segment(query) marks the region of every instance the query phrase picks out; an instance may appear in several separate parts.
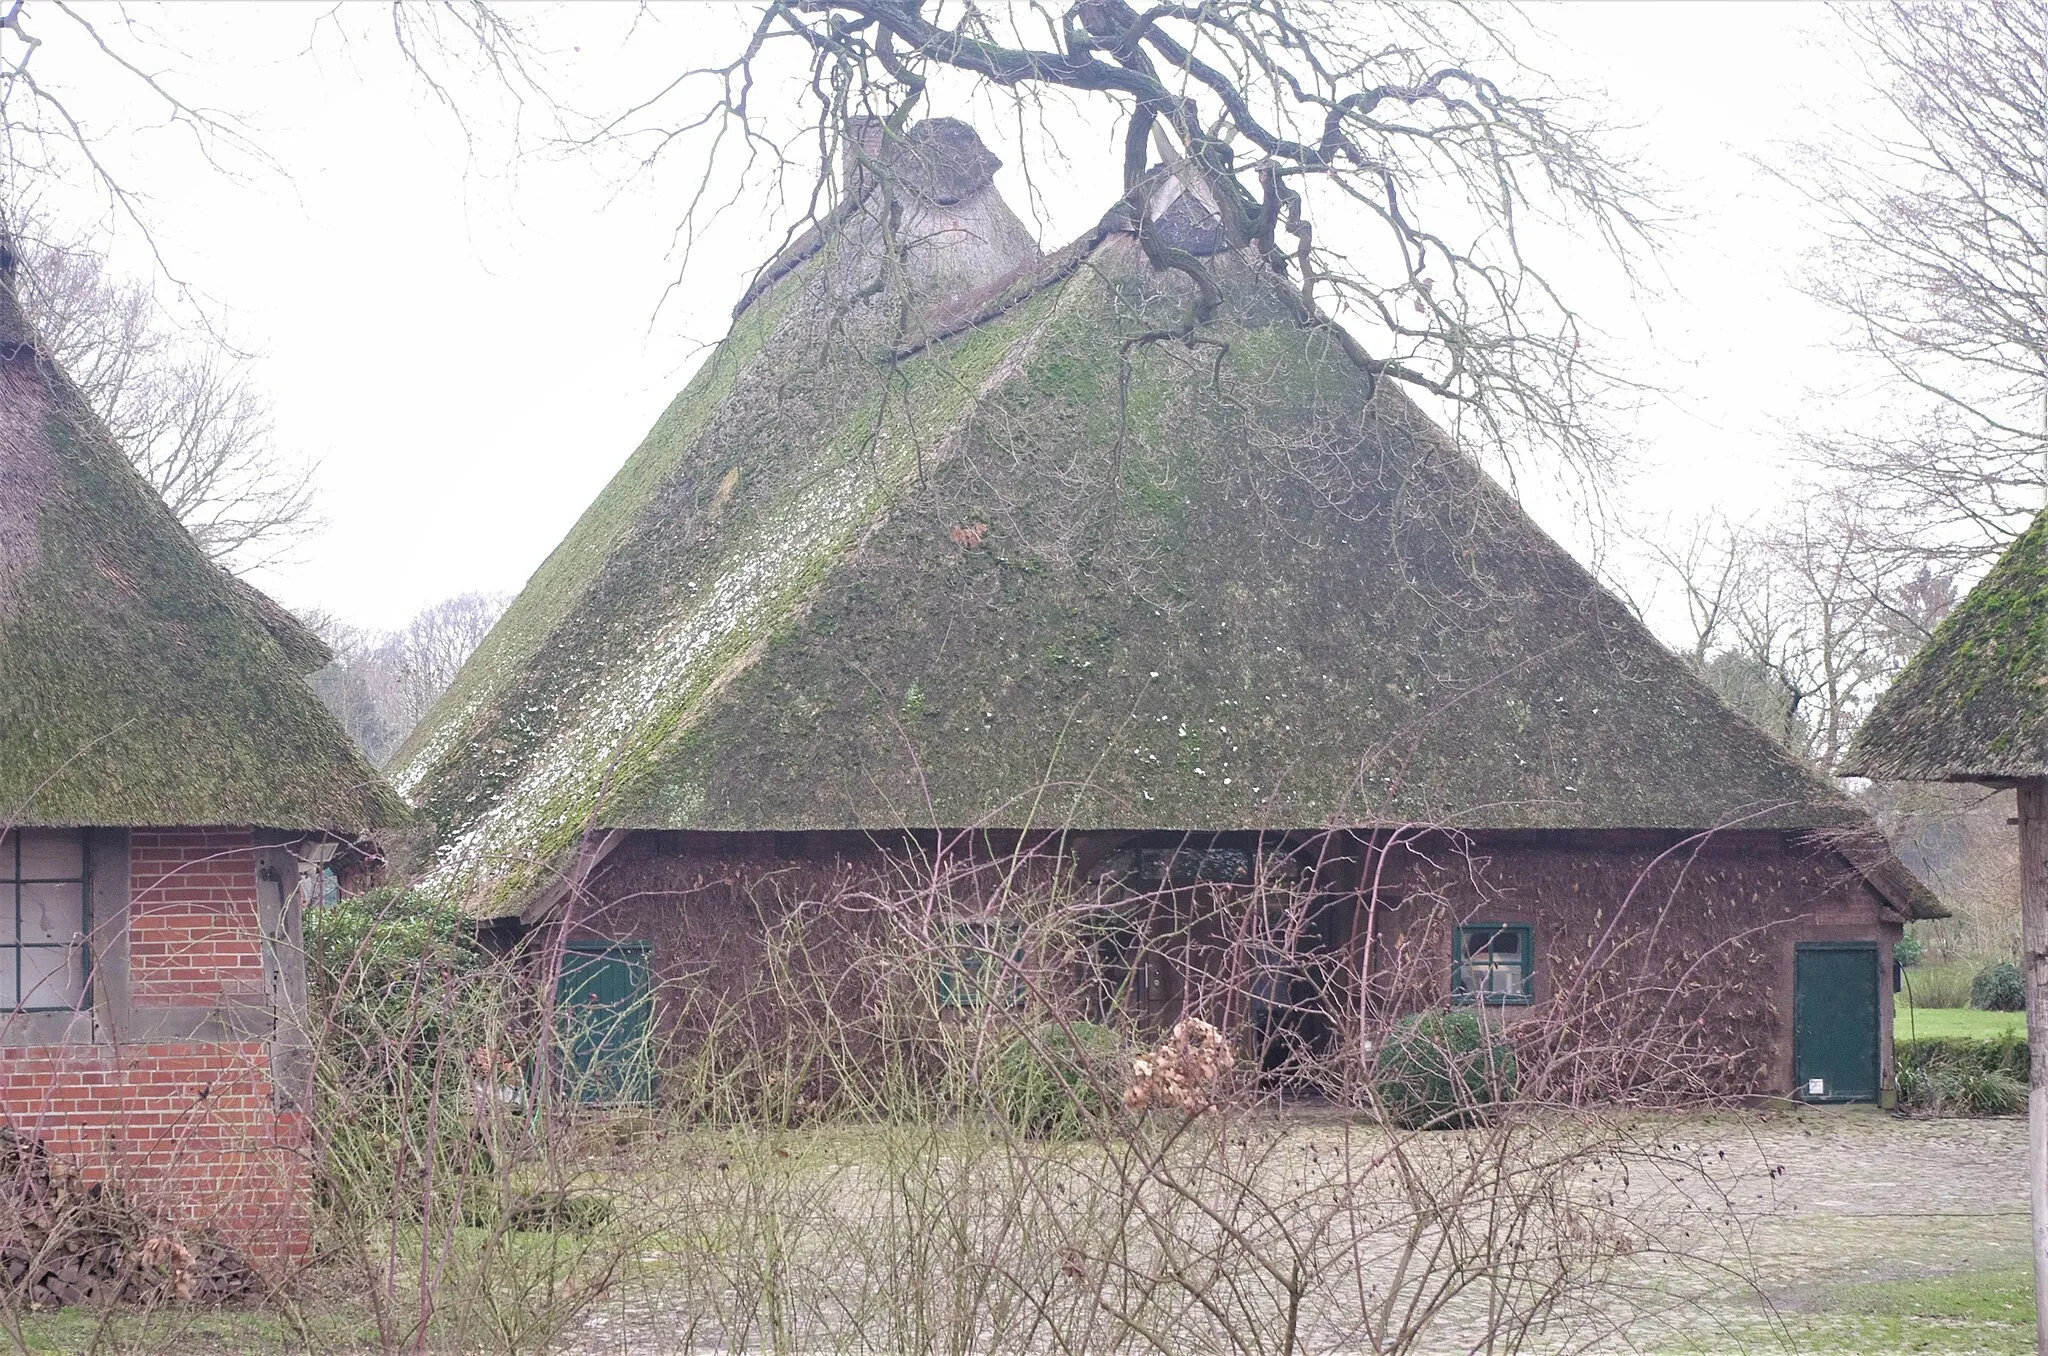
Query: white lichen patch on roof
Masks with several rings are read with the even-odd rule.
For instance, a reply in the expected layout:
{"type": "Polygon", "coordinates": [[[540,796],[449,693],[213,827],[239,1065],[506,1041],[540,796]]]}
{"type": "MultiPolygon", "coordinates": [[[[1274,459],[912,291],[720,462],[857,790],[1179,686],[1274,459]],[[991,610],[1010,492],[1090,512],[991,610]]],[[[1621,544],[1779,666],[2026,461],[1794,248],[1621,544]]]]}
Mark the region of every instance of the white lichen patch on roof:
{"type": "MultiPolygon", "coordinates": [[[[520,874],[541,867],[599,812],[607,783],[629,765],[633,756],[687,724],[697,707],[782,614],[799,604],[805,588],[874,513],[884,486],[867,467],[846,464],[824,473],[797,499],[763,518],[737,542],[707,584],[666,629],[649,635],[631,660],[604,674],[571,711],[529,711],[550,729],[514,781],[500,791],[495,803],[440,846],[422,887],[444,897],[465,898],[480,888],[516,887],[520,874]]],[[[421,750],[402,775],[401,788],[413,788],[445,749],[431,744],[421,750]]],[[[444,728],[463,728],[459,718],[444,728]]]]}

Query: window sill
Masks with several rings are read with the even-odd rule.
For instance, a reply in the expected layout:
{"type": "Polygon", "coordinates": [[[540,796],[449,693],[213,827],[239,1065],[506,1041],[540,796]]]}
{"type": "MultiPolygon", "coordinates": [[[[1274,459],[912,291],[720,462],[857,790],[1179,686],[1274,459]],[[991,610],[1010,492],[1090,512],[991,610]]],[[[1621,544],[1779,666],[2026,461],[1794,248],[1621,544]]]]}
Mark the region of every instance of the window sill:
{"type": "Polygon", "coordinates": [[[0,1047],[90,1046],[100,1043],[94,1015],[90,1010],[60,1009],[44,1009],[0,1013],[0,1047]]]}

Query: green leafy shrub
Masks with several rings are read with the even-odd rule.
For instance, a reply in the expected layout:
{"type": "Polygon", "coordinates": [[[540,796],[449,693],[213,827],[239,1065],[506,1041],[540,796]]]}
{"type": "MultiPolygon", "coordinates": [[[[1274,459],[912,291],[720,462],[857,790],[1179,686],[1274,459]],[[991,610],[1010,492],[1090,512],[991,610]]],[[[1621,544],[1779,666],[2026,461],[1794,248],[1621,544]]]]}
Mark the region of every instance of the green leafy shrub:
{"type": "Polygon", "coordinates": [[[1465,1008],[1418,1014],[1402,1019],[1380,1050],[1374,1068],[1375,1087],[1385,1116],[1403,1128],[1444,1128],[1484,1123],[1498,1107],[1514,1099],[1520,1074],[1513,1049],[1497,1024],[1488,1024],[1475,1009],[1465,1008]]]}
{"type": "Polygon", "coordinates": [[[989,1085],[998,1111],[1012,1125],[1025,1134],[1050,1138],[1077,1138],[1108,1108],[1104,1093],[1121,1085],[1121,1045],[1115,1033],[1099,1024],[1076,1022],[1048,1022],[1014,1038],[997,1058],[989,1085]]]}
{"type": "Polygon", "coordinates": [[[2025,1010],[2025,987],[2023,975],[2017,965],[2008,961],[1999,961],[1980,969],[1972,985],[1971,1005],[1983,1010],[2013,1012],[2025,1010]]]}
{"type": "Polygon", "coordinates": [[[1909,1110],[1948,1115],[2010,1115],[2024,1108],[2030,1049],[2024,1037],[2013,1035],[1994,1039],[1950,1037],[1895,1041],[1894,1060],[1901,1106],[1909,1110]]]}
{"type": "Polygon", "coordinates": [[[505,1039],[501,994],[470,920],[458,910],[409,892],[381,889],[308,910],[305,925],[317,1113],[320,1135],[319,1184],[323,1201],[384,1215],[425,1210],[427,1184],[464,1196],[493,1178],[498,1158],[480,1130],[475,1106],[478,1081],[520,1083],[519,1067],[490,1048],[505,1039]]]}
{"type": "Polygon", "coordinates": [[[1997,1116],[2016,1114],[2025,1107],[2027,1095],[2026,1084],[2001,1070],[1966,1070],[1956,1077],[1956,1097],[1961,1108],[1974,1115],[1997,1116]]]}
{"type": "Polygon", "coordinates": [[[1900,938],[1893,948],[1894,959],[1899,965],[1910,968],[1919,965],[1925,957],[1926,951],[1925,944],[1917,937],[1909,933],[1900,938]]]}
{"type": "Polygon", "coordinates": [[[1964,1068],[2001,1072],[2025,1082],[2029,1066],[2029,1047],[2024,1035],[2015,1034],[1994,1038],[1972,1037],[1924,1037],[1917,1039],[1900,1038],[1895,1041],[1894,1062],[1901,1076],[1911,1069],[1964,1068]]]}

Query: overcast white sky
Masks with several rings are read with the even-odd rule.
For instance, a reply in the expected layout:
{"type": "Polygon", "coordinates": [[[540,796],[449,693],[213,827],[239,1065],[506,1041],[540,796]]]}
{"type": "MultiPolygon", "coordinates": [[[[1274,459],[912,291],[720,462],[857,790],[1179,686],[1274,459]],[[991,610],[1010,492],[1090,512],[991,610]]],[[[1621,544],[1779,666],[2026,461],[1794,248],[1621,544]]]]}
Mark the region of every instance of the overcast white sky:
{"type": "MultiPolygon", "coordinates": [[[[230,156],[230,174],[204,168],[177,133],[125,133],[107,146],[116,168],[142,189],[169,268],[204,296],[258,358],[283,441],[317,458],[323,529],[257,581],[294,608],[320,608],[363,626],[395,627],[420,607],[464,590],[516,591],[687,378],[774,235],[740,220],[699,253],[677,292],[673,229],[689,166],[633,177],[618,158],[510,154],[505,103],[471,102],[473,143],[374,33],[387,11],[367,5],[320,26],[321,6],[189,5],[144,15],[178,51],[158,58],[187,93],[243,117],[274,169],[230,156]]],[[[1567,89],[1605,89],[1611,110],[1687,217],[1654,262],[1664,290],[1638,314],[1614,296],[1592,293],[1594,316],[1621,338],[1624,364],[1671,392],[1640,415],[1641,462],[1620,494],[1640,517],[1720,505],[1738,516],[1767,508],[1786,491],[1786,429],[1858,404],[1860,372],[1833,354],[1838,322],[1800,298],[1793,284],[1811,234],[1795,199],[1749,160],[1856,118],[1861,76],[1841,63],[1844,42],[1825,8],[1795,3],[1613,3],[1538,10],[1559,46],[1539,60],[1567,89]]],[[[637,19],[630,7],[590,5],[530,12],[559,56],[556,79],[587,108],[615,105],[704,54],[740,17],[722,5],[673,5],[637,19]]],[[[1045,245],[1056,246],[1099,214],[1116,167],[1107,136],[1073,147],[1072,181],[1054,191],[1045,245]]],[[[36,56],[46,76],[65,75],[107,128],[134,110],[125,91],[51,45],[36,56]]],[[[1006,169],[1000,185],[1021,208],[1024,189],[1006,169]]]]}

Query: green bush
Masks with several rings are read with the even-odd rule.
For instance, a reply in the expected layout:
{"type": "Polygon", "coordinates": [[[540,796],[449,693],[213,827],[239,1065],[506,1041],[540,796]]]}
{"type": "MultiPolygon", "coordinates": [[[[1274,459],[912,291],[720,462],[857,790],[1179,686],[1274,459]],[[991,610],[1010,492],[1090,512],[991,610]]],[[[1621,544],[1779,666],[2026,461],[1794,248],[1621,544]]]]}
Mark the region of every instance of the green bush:
{"type": "Polygon", "coordinates": [[[317,1182],[324,1202],[377,1213],[425,1211],[427,1182],[462,1197],[495,1172],[496,1156],[479,1134],[472,1086],[479,1073],[478,1052],[501,1027],[499,996],[488,972],[490,958],[476,943],[473,922],[457,910],[408,892],[382,889],[308,910],[304,924],[313,1025],[312,1040],[320,1145],[317,1182]]]}
{"type": "Polygon", "coordinates": [[[2018,966],[2010,961],[1999,961],[1981,969],[1972,984],[1971,1005],[1984,1010],[2009,1012],[2024,1011],[2025,1007],[2025,985],[2023,976],[2018,966]]]}
{"type": "Polygon", "coordinates": [[[1894,1057],[1901,1106],[1911,1110],[1950,1115],[2013,1115],[2025,1106],[2030,1049],[2025,1039],[2016,1035],[1995,1039],[1950,1037],[1895,1040],[1894,1057]]]}
{"type": "Polygon", "coordinates": [[[1375,1086],[1383,1112],[1392,1122],[1405,1128],[1443,1128],[1484,1123],[1499,1106],[1515,1099],[1519,1075],[1515,1052],[1497,1023],[1486,1022],[1475,1008],[1459,1009],[1418,1014],[1402,1019],[1380,1050],[1374,1068],[1375,1086]]]}
{"type": "Polygon", "coordinates": [[[1024,1134],[1049,1138],[1077,1138],[1108,1108],[1104,1093],[1122,1085],[1121,1046],[1114,1032],[1095,1023],[1079,1022],[1048,1022],[1014,1038],[996,1060],[989,1086],[999,1113],[1024,1134]]]}
{"type": "Polygon", "coordinates": [[[2025,1108],[2028,1090],[2023,1082],[2002,1071],[1994,1070],[1963,1071],[1956,1080],[1957,1099],[1961,1107],[1972,1114],[1992,1116],[2013,1115],[2025,1108]]]}
{"type": "Polygon", "coordinates": [[[1926,945],[1917,937],[1907,933],[1894,945],[1893,952],[1895,961],[1901,966],[1912,967],[1919,965],[1926,955],[1926,945]]]}

